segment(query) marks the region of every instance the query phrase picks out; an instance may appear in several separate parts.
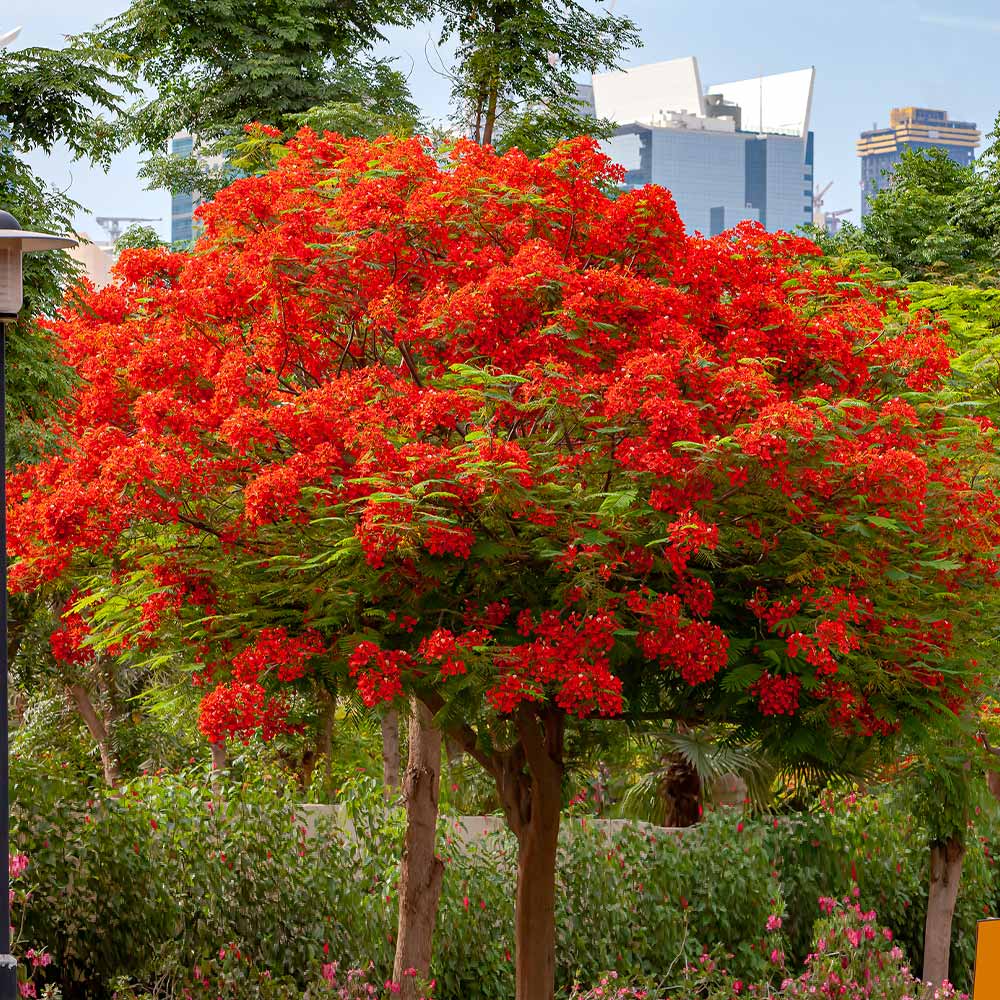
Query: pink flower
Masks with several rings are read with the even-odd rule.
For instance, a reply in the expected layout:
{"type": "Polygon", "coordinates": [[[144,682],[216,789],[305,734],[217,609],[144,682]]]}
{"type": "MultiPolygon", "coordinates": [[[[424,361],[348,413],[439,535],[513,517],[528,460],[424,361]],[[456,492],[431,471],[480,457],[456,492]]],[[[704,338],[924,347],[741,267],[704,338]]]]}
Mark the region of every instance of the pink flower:
{"type": "Polygon", "coordinates": [[[767,931],[771,932],[782,929],[782,917],[773,914],[768,917],[766,925],[767,931]]]}

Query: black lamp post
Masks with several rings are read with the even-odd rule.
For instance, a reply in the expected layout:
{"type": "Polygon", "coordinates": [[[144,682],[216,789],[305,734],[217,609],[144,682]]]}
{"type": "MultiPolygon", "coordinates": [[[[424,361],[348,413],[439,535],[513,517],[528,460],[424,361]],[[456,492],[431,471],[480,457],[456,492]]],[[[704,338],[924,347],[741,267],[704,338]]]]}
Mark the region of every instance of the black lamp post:
{"type": "Polygon", "coordinates": [[[0,896],[0,1000],[17,1000],[18,995],[16,959],[11,955],[9,881],[9,764],[7,554],[6,494],[5,348],[7,324],[16,320],[23,303],[22,253],[60,249],[75,246],[76,240],[45,234],[25,231],[10,213],[0,210],[0,326],[4,335],[0,337],[0,474],[0,516],[0,671],[0,856],[8,865],[8,887],[0,896]]]}

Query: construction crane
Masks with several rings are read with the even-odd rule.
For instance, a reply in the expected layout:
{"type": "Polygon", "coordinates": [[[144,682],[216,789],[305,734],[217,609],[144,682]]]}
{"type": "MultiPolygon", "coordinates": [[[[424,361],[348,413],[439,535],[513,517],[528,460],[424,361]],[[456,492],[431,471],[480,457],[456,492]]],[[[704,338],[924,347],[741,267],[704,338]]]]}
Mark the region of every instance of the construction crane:
{"type": "Polygon", "coordinates": [[[841,210],[833,211],[824,213],[824,220],[823,227],[829,236],[836,234],[840,227],[842,217],[851,213],[854,209],[849,208],[841,210]]]}
{"type": "Polygon", "coordinates": [[[158,218],[124,217],[96,217],[97,224],[106,231],[112,244],[116,243],[119,238],[128,227],[135,223],[154,222],[162,221],[158,218]]]}
{"type": "Polygon", "coordinates": [[[814,188],[812,200],[813,214],[813,223],[818,226],[823,226],[824,214],[823,209],[825,196],[834,183],[830,180],[823,188],[819,189],[814,188]]]}
{"type": "Polygon", "coordinates": [[[813,225],[824,230],[832,236],[839,229],[841,218],[850,213],[853,209],[846,209],[829,212],[823,210],[825,197],[833,185],[832,181],[821,188],[815,189],[812,197],[813,215],[813,225]]]}

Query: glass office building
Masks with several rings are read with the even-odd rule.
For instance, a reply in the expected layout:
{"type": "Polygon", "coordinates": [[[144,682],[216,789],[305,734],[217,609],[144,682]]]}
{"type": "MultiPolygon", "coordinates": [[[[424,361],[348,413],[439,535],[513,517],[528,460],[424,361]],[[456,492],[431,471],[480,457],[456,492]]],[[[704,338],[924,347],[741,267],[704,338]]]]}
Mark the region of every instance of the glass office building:
{"type": "MultiPolygon", "coordinates": [[[[171,242],[189,243],[198,236],[200,228],[193,214],[204,199],[197,191],[175,193],[171,200],[171,242]]],[[[169,150],[172,155],[182,157],[198,156],[199,162],[207,168],[219,168],[225,165],[225,160],[221,155],[207,156],[195,152],[194,136],[185,132],[176,134],[170,141],[169,150]]],[[[237,172],[230,169],[229,173],[232,178],[238,176],[237,172]]]]}
{"type": "Polygon", "coordinates": [[[891,109],[889,127],[862,132],[857,144],[857,151],[861,161],[862,215],[868,215],[870,199],[889,183],[892,171],[899,162],[905,150],[941,149],[954,161],[964,166],[971,165],[981,137],[975,122],[951,121],[946,111],[915,107],[891,109]]]}
{"type": "Polygon", "coordinates": [[[670,189],[687,229],[714,236],[744,220],[758,221],[770,231],[791,230],[812,221],[814,143],[809,127],[814,73],[812,69],[716,85],[703,90],[694,57],[594,76],[591,89],[581,88],[581,99],[590,103],[595,115],[620,123],[614,135],[605,145],[609,155],[626,168],[626,188],[654,183],[670,189]]]}
{"type": "MultiPolygon", "coordinates": [[[[171,204],[171,242],[190,242],[193,238],[193,213],[197,203],[193,192],[184,192],[172,195],[171,204]]],[[[185,132],[174,137],[170,143],[170,151],[173,156],[188,157],[193,155],[193,137],[185,132]]]]}

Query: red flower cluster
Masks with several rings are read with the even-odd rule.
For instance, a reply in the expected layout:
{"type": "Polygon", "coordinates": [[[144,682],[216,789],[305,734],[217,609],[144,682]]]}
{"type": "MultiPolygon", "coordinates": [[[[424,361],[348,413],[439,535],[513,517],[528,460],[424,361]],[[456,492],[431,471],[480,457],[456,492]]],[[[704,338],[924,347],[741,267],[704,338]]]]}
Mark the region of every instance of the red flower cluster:
{"type": "Polygon", "coordinates": [[[306,674],[310,660],[324,652],[325,648],[320,635],[311,629],[299,636],[289,637],[284,627],[263,629],[257,634],[251,644],[232,659],[232,673],[235,679],[244,683],[258,683],[261,675],[272,669],[276,670],[278,680],[288,682],[297,680],[306,674]]]}
{"type": "MultiPolygon", "coordinates": [[[[164,642],[179,617],[196,624],[189,642],[209,688],[201,725],[208,734],[278,731],[288,720],[280,685],[301,680],[321,654],[355,679],[367,703],[395,699],[411,686],[485,693],[476,711],[487,715],[544,700],[578,716],[620,714],[628,691],[670,689],[694,707],[820,725],[873,736],[895,730],[904,712],[932,716],[974,695],[964,644],[978,627],[968,596],[995,584],[1000,502],[977,470],[996,430],[937,407],[932,394],[950,368],[941,334],[864,278],[849,282],[825,267],[809,241],[746,224],[714,240],[687,236],[668,192],[654,187],[607,196],[618,172],[589,138],[569,141],[539,160],[458,143],[445,166],[422,139],[367,141],[301,131],[269,173],[239,180],[199,210],[206,232],[192,253],[125,252],[110,285],[66,306],[50,330],[80,380],[60,419],[60,447],[43,461],[9,476],[12,587],[23,592],[114,564],[146,586],[140,633],[164,642]],[[940,622],[940,593],[950,594],[948,622],[940,622]]],[[[67,622],[52,639],[64,663],[81,655],[81,623],[67,622]]],[[[254,139],[277,138],[263,126],[251,127],[254,139]]]]}
{"type": "Polygon", "coordinates": [[[751,690],[757,697],[761,714],[765,716],[782,715],[793,715],[798,711],[801,682],[798,676],[775,676],[766,672],[751,686],[751,690]]]}
{"type": "Polygon", "coordinates": [[[286,724],[287,709],[282,699],[269,697],[261,685],[234,680],[217,686],[210,691],[202,701],[199,722],[199,729],[211,743],[221,742],[230,737],[237,737],[247,742],[255,733],[260,733],[266,741],[289,728],[286,724]]]}
{"type": "Polygon", "coordinates": [[[71,613],[63,616],[61,626],[50,634],[50,646],[53,657],[57,662],[69,665],[81,665],[93,658],[93,650],[85,644],[91,633],[89,628],[80,614],[71,613]]]}

